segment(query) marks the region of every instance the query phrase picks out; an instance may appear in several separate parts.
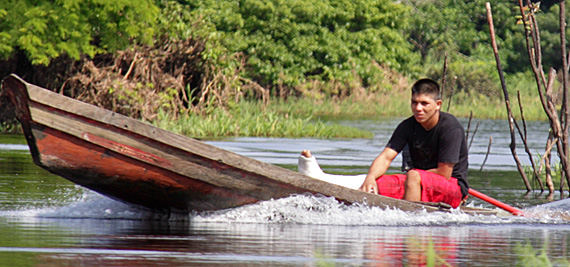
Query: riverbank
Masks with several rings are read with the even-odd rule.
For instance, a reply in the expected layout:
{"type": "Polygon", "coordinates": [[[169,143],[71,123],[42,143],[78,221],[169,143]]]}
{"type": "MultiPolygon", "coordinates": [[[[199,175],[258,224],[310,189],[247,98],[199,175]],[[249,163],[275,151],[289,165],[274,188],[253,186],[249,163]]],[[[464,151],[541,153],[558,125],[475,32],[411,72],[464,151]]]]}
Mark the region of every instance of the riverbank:
{"type": "MultiPolygon", "coordinates": [[[[332,98],[317,99],[313,98],[307,98],[271,99],[266,106],[260,101],[242,101],[227,108],[217,108],[200,115],[191,113],[180,115],[178,119],[174,120],[166,113],[160,112],[157,117],[152,123],[156,126],[181,134],[197,138],[213,138],[242,136],[255,137],[281,137],[298,138],[302,137],[323,138],[372,138],[373,134],[364,130],[334,123],[339,120],[377,119],[410,116],[409,97],[406,93],[396,93],[392,96],[380,95],[373,95],[365,97],[347,97],[341,100],[332,98]]],[[[472,115],[474,119],[485,119],[506,120],[506,109],[503,100],[499,98],[493,99],[481,95],[471,96],[459,93],[453,97],[450,104],[449,99],[443,99],[442,111],[451,113],[460,118],[468,118],[472,115]]],[[[522,97],[525,120],[530,121],[543,121],[547,119],[537,98],[531,95],[522,97]]],[[[511,104],[517,121],[521,118],[517,100],[511,104]]]]}
{"type": "MultiPolygon", "coordinates": [[[[392,96],[382,95],[371,95],[364,97],[349,96],[341,100],[336,98],[290,98],[286,100],[273,98],[266,104],[256,100],[242,101],[225,108],[220,107],[214,108],[202,114],[189,113],[181,114],[175,119],[169,114],[161,111],[151,123],[156,126],[176,133],[196,138],[213,138],[245,136],[250,137],[280,137],[297,138],[306,137],[327,139],[334,138],[373,138],[373,133],[357,128],[336,123],[339,120],[353,120],[368,119],[372,120],[397,117],[405,117],[410,115],[409,100],[407,93],[395,92],[392,96]]],[[[493,99],[481,95],[469,96],[461,93],[454,96],[450,104],[449,99],[443,99],[442,111],[451,113],[460,118],[469,118],[472,112],[474,119],[487,119],[506,120],[506,108],[502,99],[493,99]]],[[[546,117],[537,98],[531,95],[522,97],[525,120],[530,121],[545,121],[546,117]]],[[[19,133],[19,126],[5,125],[0,128],[1,133],[19,133]]],[[[520,121],[520,113],[517,100],[511,105],[516,118],[520,121]]]]}
{"type": "Polygon", "coordinates": [[[327,122],[322,119],[313,117],[311,113],[300,114],[293,112],[278,111],[277,106],[270,106],[264,107],[260,102],[242,102],[229,109],[217,108],[205,115],[190,113],[181,115],[178,119],[172,121],[167,113],[159,112],[157,119],[152,122],[156,126],[180,134],[201,139],[205,138],[212,139],[223,137],[237,137],[241,136],[256,137],[287,137],[291,138],[310,137],[329,139],[330,138],[373,138],[373,133],[353,127],[327,122]]]}

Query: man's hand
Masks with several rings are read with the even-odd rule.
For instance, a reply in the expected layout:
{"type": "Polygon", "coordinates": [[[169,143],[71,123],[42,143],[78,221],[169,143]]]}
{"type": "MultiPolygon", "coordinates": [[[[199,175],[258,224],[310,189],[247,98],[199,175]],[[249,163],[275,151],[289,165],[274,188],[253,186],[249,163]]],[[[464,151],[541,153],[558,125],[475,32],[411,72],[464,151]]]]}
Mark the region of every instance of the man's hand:
{"type": "Polygon", "coordinates": [[[364,182],[359,189],[361,191],[367,192],[369,193],[378,194],[378,186],[375,180],[366,178],[364,182]]]}
{"type": "Polygon", "coordinates": [[[397,156],[398,152],[390,148],[386,148],[375,158],[370,167],[366,178],[359,190],[362,191],[371,193],[378,194],[378,186],[376,182],[376,179],[384,174],[395,157],[397,156]]]}

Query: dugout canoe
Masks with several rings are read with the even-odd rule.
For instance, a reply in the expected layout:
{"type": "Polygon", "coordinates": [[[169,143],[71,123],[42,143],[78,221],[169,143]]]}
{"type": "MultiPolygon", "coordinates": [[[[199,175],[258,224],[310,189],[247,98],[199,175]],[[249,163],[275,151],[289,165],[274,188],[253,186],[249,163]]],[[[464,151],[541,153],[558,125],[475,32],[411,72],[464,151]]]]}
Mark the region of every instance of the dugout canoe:
{"type": "MultiPolygon", "coordinates": [[[[430,211],[446,211],[450,208],[445,205],[404,201],[349,189],[311,178],[294,171],[263,162],[212,146],[197,140],[170,132],[122,115],[61,95],[31,84],[13,74],[2,79],[0,96],[9,98],[13,108],[25,135],[34,163],[43,168],[72,182],[117,200],[162,212],[208,211],[232,208],[271,199],[276,199],[304,193],[332,196],[344,203],[363,203],[384,208],[395,208],[407,211],[425,210],[430,211]]],[[[466,213],[495,214],[493,210],[462,208],[466,213]]]]}

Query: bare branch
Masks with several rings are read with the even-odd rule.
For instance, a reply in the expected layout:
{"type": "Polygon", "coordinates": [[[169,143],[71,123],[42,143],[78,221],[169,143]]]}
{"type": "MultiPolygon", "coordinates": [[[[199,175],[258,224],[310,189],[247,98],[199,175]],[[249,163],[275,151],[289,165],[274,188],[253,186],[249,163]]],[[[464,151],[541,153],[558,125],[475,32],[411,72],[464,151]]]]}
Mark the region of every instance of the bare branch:
{"type": "Polygon", "coordinates": [[[514,159],[517,165],[517,168],[523,180],[528,191],[530,192],[532,189],[516,153],[516,140],[514,130],[514,119],[510,105],[510,102],[508,93],[498,52],[498,49],[495,37],[495,33],[492,16],[491,7],[490,3],[488,2],[486,3],[487,15],[488,21],[492,44],[492,46],[495,57],[497,68],[501,83],[505,100],[506,110],[507,108],[508,117],[511,139],[510,149],[514,159]]]}

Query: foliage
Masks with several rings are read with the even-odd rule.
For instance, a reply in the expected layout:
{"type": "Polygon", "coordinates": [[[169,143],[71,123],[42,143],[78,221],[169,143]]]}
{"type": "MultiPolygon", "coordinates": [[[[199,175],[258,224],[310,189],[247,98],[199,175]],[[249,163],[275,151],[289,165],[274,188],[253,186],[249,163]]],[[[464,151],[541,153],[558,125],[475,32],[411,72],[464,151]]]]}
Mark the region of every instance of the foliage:
{"type": "Polygon", "coordinates": [[[153,122],[157,126],[181,134],[197,138],[211,138],[233,136],[276,137],[289,137],[293,138],[304,137],[329,138],[372,138],[372,133],[354,128],[335,124],[329,124],[319,120],[314,120],[310,117],[301,117],[294,114],[284,113],[277,111],[269,110],[265,110],[259,103],[243,101],[233,107],[229,110],[217,109],[210,110],[208,114],[202,115],[191,113],[182,115],[178,120],[174,121],[170,119],[168,114],[164,112],[159,112],[158,118],[153,122]]]}
{"type": "MultiPolygon", "coordinates": [[[[82,57],[113,58],[132,49],[149,49],[144,44],[153,44],[152,49],[171,50],[173,43],[189,44],[192,61],[167,61],[161,65],[174,70],[187,69],[183,77],[172,70],[172,76],[182,81],[181,88],[169,86],[164,91],[156,81],[135,80],[132,74],[127,81],[125,73],[132,64],[135,73],[142,64],[133,57],[115,66],[117,71],[112,75],[133,86],[114,87],[111,101],[116,99],[122,107],[141,113],[141,107],[150,106],[146,92],[156,92],[157,97],[144,119],[154,118],[158,109],[165,110],[177,105],[169,111],[171,116],[193,112],[205,117],[218,108],[229,110],[245,98],[261,99],[266,104],[272,94],[286,102],[290,96],[292,101],[314,106],[314,116],[405,116],[409,114],[407,94],[411,79],[423,76],[443,80],[443,60],[447,54],[448,62],[446,94],[453,101],[450,111],[460,116],[467,116],[474,108],[476,117],[495,118],[503,117],[500,89],[490,44],[484,0],[464,1],[447,0],[407,1],[375,0],[328,0],[324,1],[242,0],[143,0],[86,0],[8,0],[0,2],[0,59],[10,59],[23,52],[32,64],[46,64],[65,56],[77,59],[82,57]]],[[[518,7],[512,2],[491,0],[501,59],[507,76],[511,98],[515,98],[517,90],[521,91],[527,119],[545,118],[536,114],[541,108],[536,103],[535,85],[527,79],[528,62],[522,26],[517,24],[518,7]]],[[[545,2],[537,16],[542,25],[541,33],[546,66],[560,66],[554,56],[559,48],[557,21],[558,3],[545,2]]],[[[155,55],[144,58],[150,62],[156,59],[155,55]]],[[[93,92],[76,92],[76,95],[88,95],[93,92]]],[[[60,82],[73,80],[63,76],[60,82]]],[[[93,63],[101,69],[101,61],[93,63]]],[[[104,91],[110,93],[108,86],[104,91]]]]}
{"type": "MultiPolygon", "coordinates": [[[[552,67],[558,70],[562,69],[562,63],[560,59],[560,37],[559,14],[559,5],[553,5],[548,9],[544,7],[541,12],[536,13],[536,18],[539,24],[540,28],[541,48],[543,57],[544,67],[552,67]]],[[[566,6],[566,18],[570,13],[570,7],[566,6]]],[[[570,36],[570,29],[566,28],[566,36],[570,36]]]]}
{"type": "MultiPolygon", "coordinates": [[[[486,0],[462,1],[447,0],[441,1],[417,1],[409,1],[413,8],[410,26],[407,30],[411,43],[415,45],[415,50],[421,53],[425,69],[425,74],[435,78],[442,77],[443,58],[447,53],[450,63],[448,71],[451,77],[457,77],[457,82],[460,86],[459,90],[474,91],[488,96],[497,97],[491,93],[500,90],[496,69],[490,68],[496,64],[491,48],[485,5],[486,0]],[[471,65],[469,68],[463,65],[471,65]]],[[[518,16],[520,12],[517,4],[509,1],[490,1],[492,6],[493,18],[500,55],[502,65],[507,74],[524,73],[530,69],[528,56],[526,52],[526,43],[522,24],[517,24],[518,16]]],[[[560,45],[558,17],[559,5],[551,3],[542,7],[537,13],[537,19],[541,26],[542,49],[544,65],[560,69],[561,63],[559,59],[560,45]]],[[[567,28],[567,37],[570,32],[567,28]]]]}
{"type": "Polygon", "coordinates": [[[516,244],[514,249],[516,254],[519,255],[519,261],[516,266],[527,267],[535,267],[558,266],[570,266],[570,262],[564,259],[556,261],[551,261],[547,253],[547,244],[545,243],[543,247],[537,252],[533,247],[531,243],[528,242],[524,245],[520,244],[516,244]]]}
{"type": "Polygon", "coordinates": [[[165,0],[158,0],[161,11],[157,19],[157,30],[159,43],[166,42],[176,42],[180,40],[195,39],[204,44],[204,48],[199,51],[200,62],[193,62],[196,71],[193,75],[194,82],[187,84],[192,98],[191,104],[199,108],[210,108],[214,106],[226,106],[238,101],[248,90],[255,91],[250,95],[259,96],[254,92],[259,92],[260,86],[253,81],[246,79],[243,72],[244,66],[244,60],[243,53],[230,51],[223,43],[224,34],[216,30],[216,25],[212,24],[210,14],[204,13],[202,9],[195,8],[192,3],[182,4],[177,1],[165,0]]]}
{"type": "Polygon", "coordinates": [[[0,2],[0,59],[8,59],[19,50],[23,51],[32,64],[48,65],[52,59],[65,55],[78,60],[81,55],[93,56],[98,53],[110,52],[127,47],[132,42],[149,43],[153,42],[154,32],[153,26],[158,9],[151,0],[90,0],[86,1],[70,0],[59,0],[55,1],[45,0],[34,1],[30,0],[6,0],[0,2]]]}
{"type": "MultiPolygon", "coordinates": [[[[449,97],[459,92],[463,92],[470,96],[482,95],[486,97],[497,99],[498,98],[502,98],[502,93],[500,85],[499,77],[496,73],[496,68],[495,61],[473,58],[469,58],[467,59],[455,60],[451,59],[449,66],[446,86],[443,93],[443,97],[449,97]]],[[[441,67],[434,66],[428,69],[427,76],[432,77],[443,77],[443,71],[441,67]]]]}
{"type": "MultiPolygon", "coordinates": [[[[500,96],[500,86],[498,77],[496,73],[495,61],[491,47],[485,8],[486,0],[464,1],[445,0],[443,1],[410,1],[413,7],[412,22],[407,30],[411,43],[415,45],[415,50],[421,53],[424,66],[424,75],[438,79],[443,79],[443,63],[446,55],[449,63],[447,74],[448,87],[456,86],[455,90],[486,95],[494,98],[500,96]]],[[[501,59],[505,68],[509,67],[511,61],[526,62],[520,58],[525,56],[518,50],[512,50],[515,44],[525,44],[521,34],[514,38],[518,30],[513,12],[515,5],[509,2],[501,1],[491,1],[493,6],[494,20],[498,42],[501,50],[501,59]]]]}
{"type": "Polygon", "coordinates": [[[338,81],[349,82],[357,77],[362,80],[364,86],[373,84],[382,72],[374,66],[373,61],[401,71],[411,69],[417,58],[402,34],[402,29],[407,23],[407,8],[403,5],[386,0],[369,1],[365,0],[351,1],[336,0],[322,1],[282,1],[278,0],[266,1],[251,0],[229,1],[201,0],[186,4],[214,24],[218,33],[222,35],[223,44],[230,52],[243,53],[247,61],[246,78],[259,82],[263,86],[269,88],[280,86],[293,87],[309,80],[338,81]]]}

